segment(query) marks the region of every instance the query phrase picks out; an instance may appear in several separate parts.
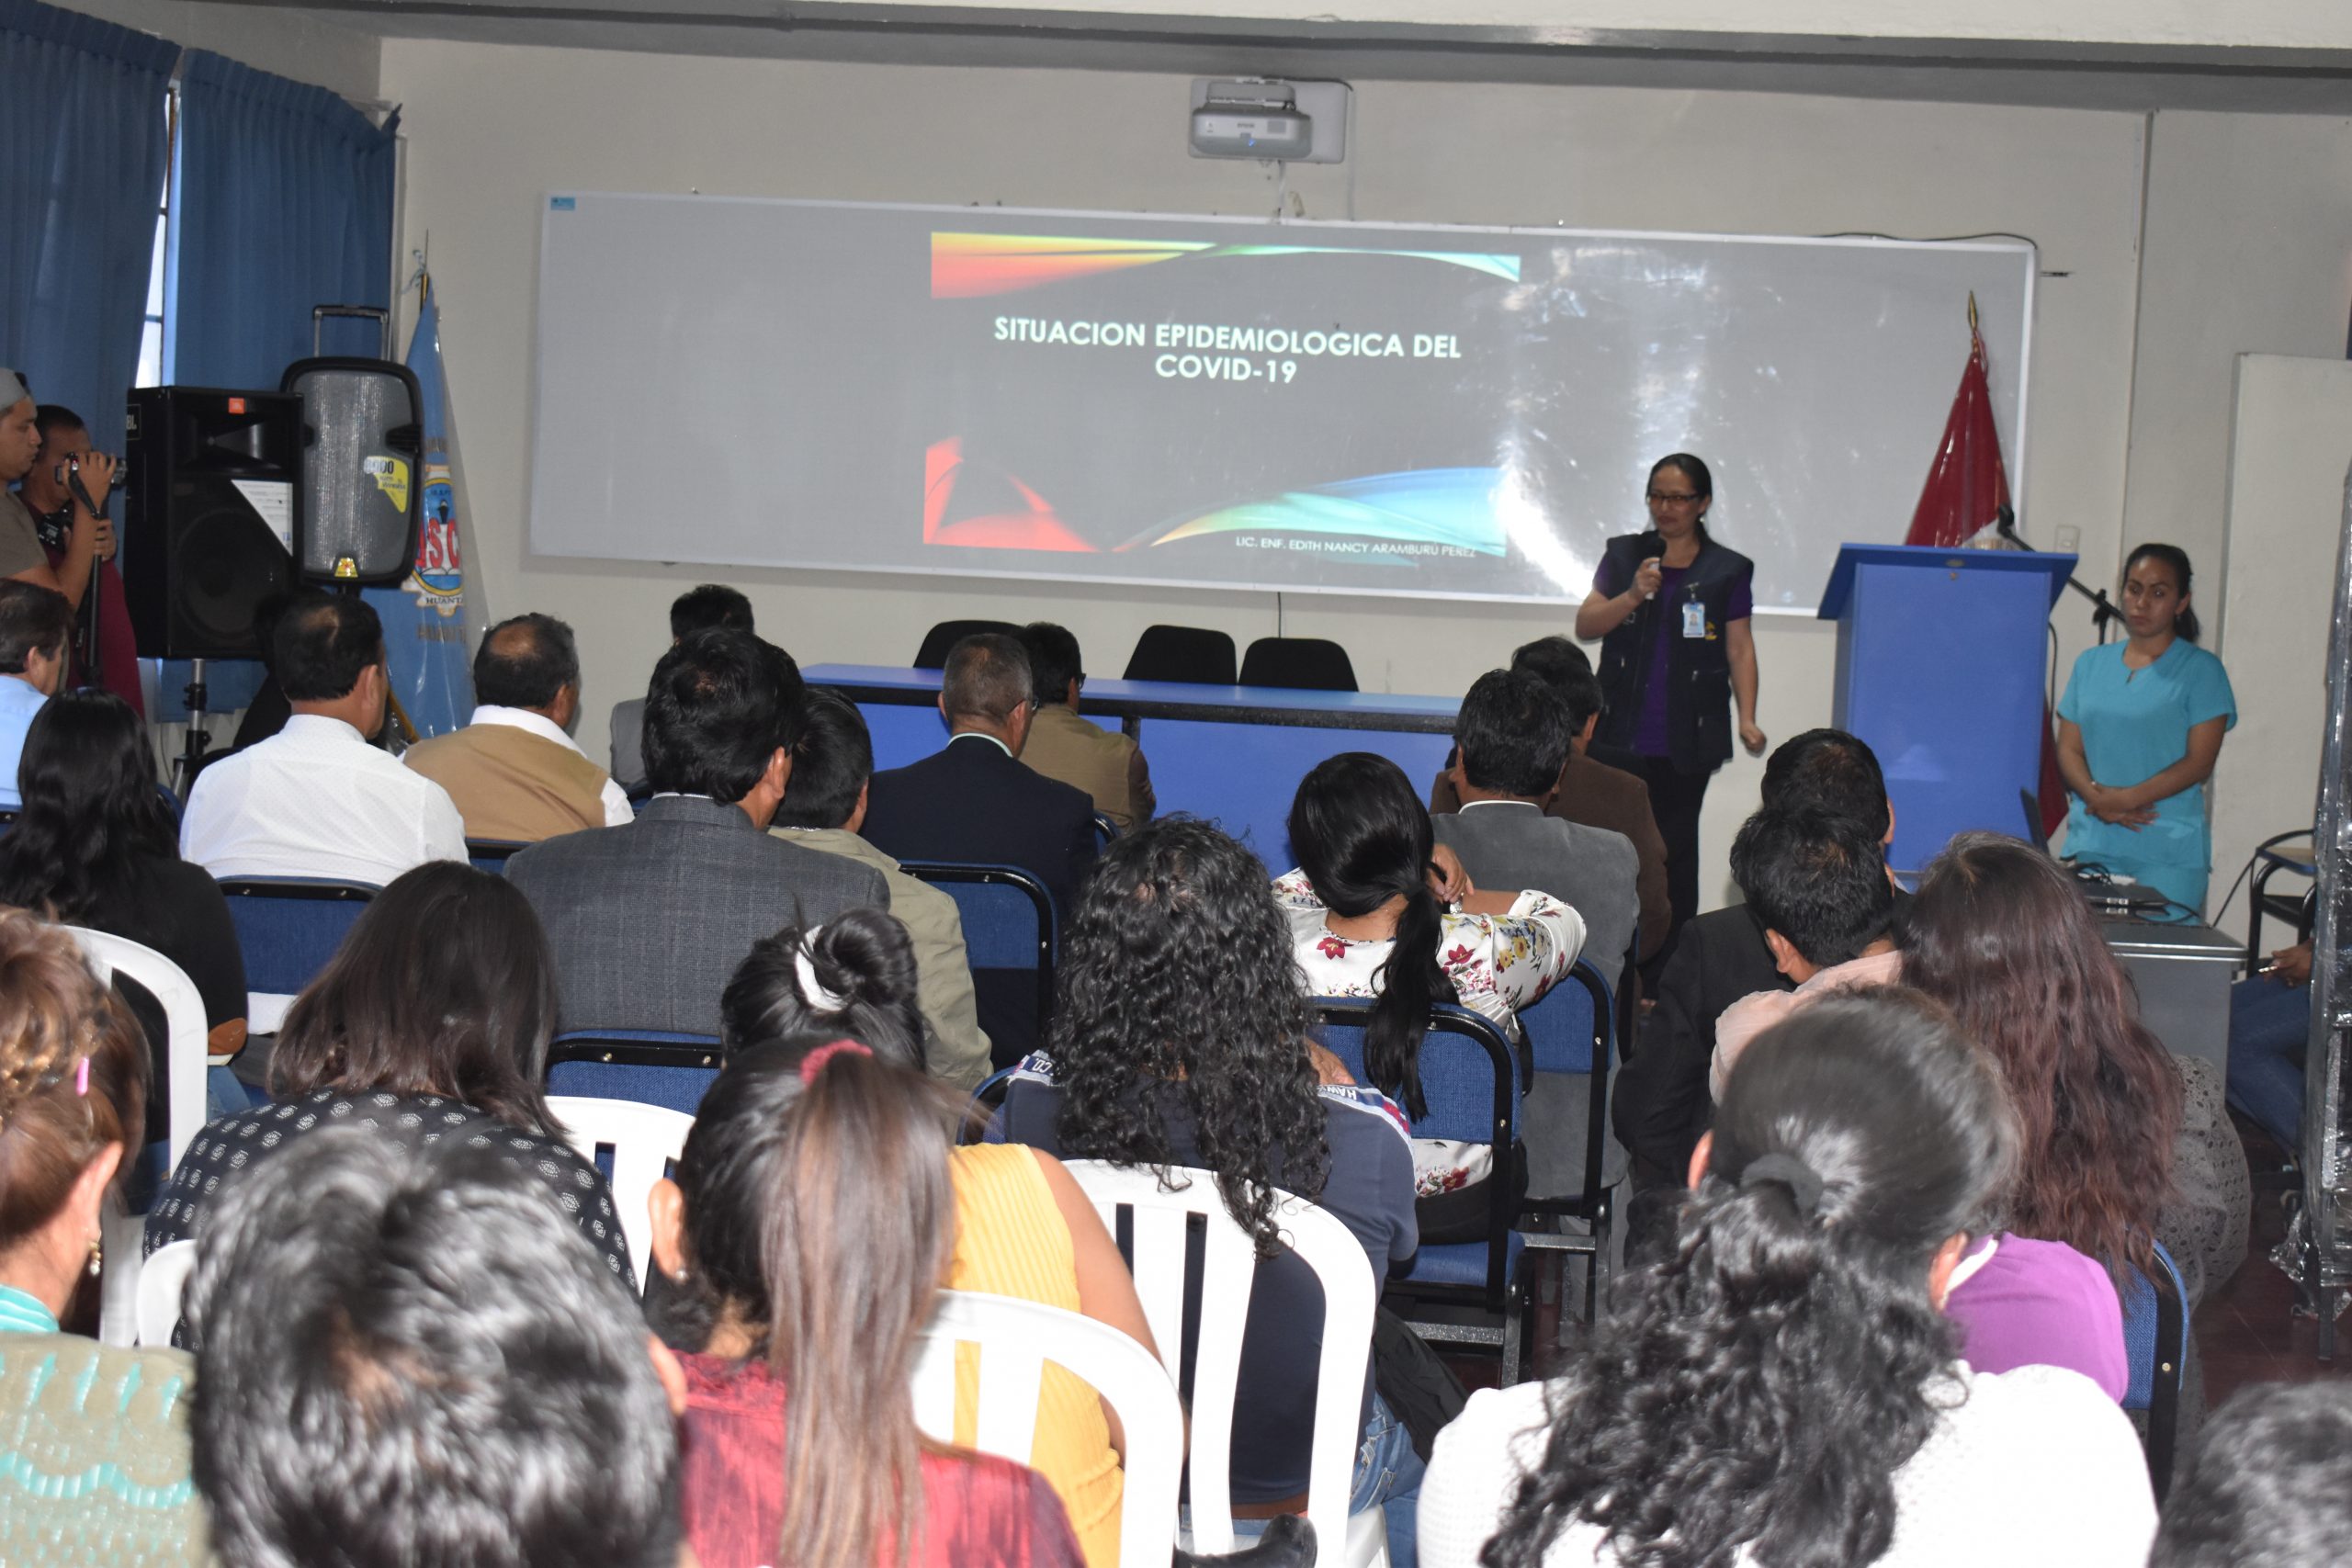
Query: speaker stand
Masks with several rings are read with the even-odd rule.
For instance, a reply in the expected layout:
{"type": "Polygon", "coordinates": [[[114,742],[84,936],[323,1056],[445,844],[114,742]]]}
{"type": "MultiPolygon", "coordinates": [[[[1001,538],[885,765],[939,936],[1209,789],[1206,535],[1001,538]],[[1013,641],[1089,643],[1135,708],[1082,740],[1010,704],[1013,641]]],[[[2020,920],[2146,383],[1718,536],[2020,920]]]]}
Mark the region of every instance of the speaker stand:
{"type": "Polygon", "coordinates": [[[190,660],[190,678],[184,694],[187,715],[187,728],[182,753],[173,765],[173,790],[184,802],[209,748],[209,736],[203,725],[207,712],[208,691],[205,682],[205,660],[198,658],[190,660]]]}

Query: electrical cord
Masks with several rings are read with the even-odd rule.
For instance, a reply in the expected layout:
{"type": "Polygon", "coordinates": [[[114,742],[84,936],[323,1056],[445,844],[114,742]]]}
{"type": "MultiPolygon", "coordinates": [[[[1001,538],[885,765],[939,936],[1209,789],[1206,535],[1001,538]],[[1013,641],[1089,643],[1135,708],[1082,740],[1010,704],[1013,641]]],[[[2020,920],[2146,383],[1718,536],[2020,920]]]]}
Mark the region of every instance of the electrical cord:
{"type": "Polygon", "coordinates": [[[2215,915],[2213,924],[2218,927],[2240,887],[2245,885],[2252,870],[2263,852],[2281,843],[2313,835],[2315,829],[2293,829],[2273,836],[2258,844],[2250,854],[2231,885],[2222,903],[2215,915]]]}

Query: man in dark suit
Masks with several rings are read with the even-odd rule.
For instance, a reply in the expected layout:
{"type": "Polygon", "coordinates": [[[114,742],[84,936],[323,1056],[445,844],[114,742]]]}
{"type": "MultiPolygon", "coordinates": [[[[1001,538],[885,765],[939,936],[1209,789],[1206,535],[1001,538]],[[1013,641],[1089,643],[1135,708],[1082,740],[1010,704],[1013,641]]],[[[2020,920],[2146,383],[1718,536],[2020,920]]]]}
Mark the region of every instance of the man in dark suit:
{"type": "MultiPolygon", "coordinates": [[[[939,707],[952,732],[948,745],[922,761],[873,774],[862,837],[894,860],[1009,865],[1029,872],[1046,886],[1059,919],[1066,920],[1097,853],[1091,797],[1084,791],[1038,773],[1019,761],[1035,709],[1029,660],[1019,639],[992,632],[967,637],[956,644],[945,661],[939,707]]],[[[1014,1060],[1038,1042],[1035,990],[1027,975],[984,969],[974,973],[979,1020],[1001,1061],[1014,1060]]]]}
{"type": "MultiPolygon", "coordinates": [[[[1544,680],[1567,704],[1573,739],[1568,761],[1543,808],[1550,817],[1623,835],[1636,852],[1640,946],[1645,976],[1656,975],[1655,959],[1671,924],[1665,844],[1650,807],[1646,784],[1635,774],[1601,758],[1593,748],[1592,737],[1601,707],[1602,693],[1586,653],[1570,639],[1555,636],[1538,639],[1515,649],[1510,669],[1529,671],[1544,680]]],[[[1432,814],[1455,813],[1463,802],[1450,772],[1440,773],[1430,795],[1432,814]]]]}
{"type": "Polygon", "coordinates": [[[631,824],[568,834],[516,852],[505,874],[529,897],[546,930],[558,969],[560,1026],[718,1033],[720,993],[752,943],[787,925],[814,926],[853,908],[888,908],[884,880],[873,868],[773,838],[766,830],[786,789],[803,708],[803,682],[790,656],[741,630],[713,629],[690,634],[662,657],[650,682],[643,729],[647,777],[656,792],[631,824]]]}

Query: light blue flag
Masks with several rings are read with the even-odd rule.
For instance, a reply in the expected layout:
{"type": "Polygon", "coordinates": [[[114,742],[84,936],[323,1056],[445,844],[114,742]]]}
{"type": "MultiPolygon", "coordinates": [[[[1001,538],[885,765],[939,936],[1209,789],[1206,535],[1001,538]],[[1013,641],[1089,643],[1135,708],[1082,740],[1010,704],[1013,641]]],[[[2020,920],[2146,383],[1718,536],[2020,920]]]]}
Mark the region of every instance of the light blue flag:
{"type": "Polygon", "coordinates": [[[422,305],[406,359],[420,386],[424,432],[423,519],[413,571],[399,588],[366,591],[383,625],[393,693],[421,738],[447,733],[466,724],[475,705],[469,672],[475,629],[463,579],[463,519],[457,479],[457,448],[448,422],[440,350],[436,300],[428,275],[424,281],[422,305]]]}

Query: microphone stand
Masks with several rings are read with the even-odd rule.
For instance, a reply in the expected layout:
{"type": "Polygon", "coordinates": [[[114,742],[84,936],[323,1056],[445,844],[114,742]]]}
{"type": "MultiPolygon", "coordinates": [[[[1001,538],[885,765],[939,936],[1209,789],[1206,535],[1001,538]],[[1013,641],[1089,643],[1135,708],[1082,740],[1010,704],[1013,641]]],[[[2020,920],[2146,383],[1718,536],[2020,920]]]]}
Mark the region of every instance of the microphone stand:
{"type": "MultiPolygon", "coordinates": [[[[2094,626],[2101,645],[2108,640],[2110,621],[2120,618],[2120,611],[2101,590],[2091,589],[2071,574],[2065,580],[2066,587],[2092,603],[2094,626]]],[[[2030,550],[2033,547],[2019,536],[2014,525],[2014,512],[2005,504],[1998,511],[1996,525],[1996,534],[2020,548],[2030,550]]]]}

